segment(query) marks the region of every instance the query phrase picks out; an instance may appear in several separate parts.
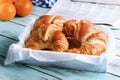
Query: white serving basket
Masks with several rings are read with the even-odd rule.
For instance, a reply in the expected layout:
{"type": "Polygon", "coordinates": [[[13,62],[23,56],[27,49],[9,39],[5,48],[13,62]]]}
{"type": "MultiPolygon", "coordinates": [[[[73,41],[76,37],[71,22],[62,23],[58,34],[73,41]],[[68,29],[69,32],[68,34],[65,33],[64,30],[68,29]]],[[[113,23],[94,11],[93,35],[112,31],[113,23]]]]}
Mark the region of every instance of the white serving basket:
{"type": "Polygon", "coordinates": [[[93,71],[102,72],[106,72],[107,68],[107,61],[112,54],[113,54],[112,50],[114,49],[114,38],[112,33],[110,29],[105,26],[95,26],[100,29],[106,33],[108,37],[108,42],[106,51],[99,56],[88,55],[78,54],[71,53],[65,52],[57,52],[41,50],[34,50],[27,48],[24,47],[24,43],[27,38],[28,38],[33,27],[34,20],[29,24],[31,25],[28,25],[20,35],[19,38],[19,42],[15,43],[12,44],[9,48],[6,60],[5,61],[5,65],[17,62],[22,63],[34,65],[43,66],[52,66],[66,68],[71,69],[82,70],[93,71]]]}

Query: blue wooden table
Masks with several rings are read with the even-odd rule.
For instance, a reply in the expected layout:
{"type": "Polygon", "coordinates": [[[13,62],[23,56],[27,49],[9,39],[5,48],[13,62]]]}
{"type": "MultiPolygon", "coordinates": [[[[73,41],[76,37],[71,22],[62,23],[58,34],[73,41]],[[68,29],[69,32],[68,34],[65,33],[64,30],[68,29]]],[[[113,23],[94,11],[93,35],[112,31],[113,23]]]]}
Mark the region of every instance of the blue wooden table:
{"type": "Polygon", "coordinates": [[[5,60],[8,49],[11,44],[14,43],[18,42],[18,37],[19,35],[32,18],[36,18],[48,12],[50,10],[46,8],[42,8],[40,7],[34,6],[34,8],[32,14],[28,16],[24,17],[16,17],[12,20],[4,22],[5,21],[0,21],[0,80],[120,80],[120,50],[119,52],[120,46],[120,30],[112,30],[114,34],[116,41],[116,47],[117,55],[118,59],[115,59],[109,63],[109,70],[105,73],[90,72],[84,71],[79,71],[66,69],[49,67],[43,67],[19,64],[13,64],[6,66],[3,65],[4,61],[5,60]]]}

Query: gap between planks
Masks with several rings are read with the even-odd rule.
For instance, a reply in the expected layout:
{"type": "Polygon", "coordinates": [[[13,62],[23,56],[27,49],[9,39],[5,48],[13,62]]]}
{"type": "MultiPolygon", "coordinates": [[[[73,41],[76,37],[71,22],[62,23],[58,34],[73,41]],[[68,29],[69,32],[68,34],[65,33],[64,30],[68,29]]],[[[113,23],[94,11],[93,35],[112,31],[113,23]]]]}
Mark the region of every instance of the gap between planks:
{"type": "MultiPolygon", "coordinates": [[[[11,20],[8,22],[10,22],[20,25],[24,27],[26,27],[26,25],[19,23],[16,22],[11,20]]],[[[41,15],[30,14],[35,16],[39,16],[41,15]]]]}
{"type": "Polygon", "coordinates": [[[16,41],[20,41],[19,40],[6,36],[2,34],[0,34],[0,36],[2,36],[9,39],[16,41]]]}
{"type": "Polygon", "coordinates": [[[26,27],[25,26],[25,25],[12,21],[8,21],[19,25],[26,27]]]}
{"type": "Polygon", "coordinates": [[[114,76],[119,77],[120,77],[120,75],[117,75],[109,72],[105,72],[107,73],[114,76]]]}

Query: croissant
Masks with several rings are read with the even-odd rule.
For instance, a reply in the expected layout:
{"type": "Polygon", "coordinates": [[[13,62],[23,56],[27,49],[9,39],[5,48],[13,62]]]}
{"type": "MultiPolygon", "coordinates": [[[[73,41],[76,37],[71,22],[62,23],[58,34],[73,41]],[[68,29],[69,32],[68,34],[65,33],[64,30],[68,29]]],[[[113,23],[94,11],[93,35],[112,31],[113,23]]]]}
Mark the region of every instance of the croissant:
{"type": "Polygon", "coordinates": [[[84,20],[79,21],[72,19],[74,20],[69,20],[65,22],[63,27],[63,31],[67,38],[68,38],[69,43],[71,43],[71,40],[69,40],[71,37],[73,39],[72,43],[74,43],[69,45],[73,45],[71,49],[70,47],[67,51],[69,52],[78,53],[84,54],[95,55],[99,55],[106,50],[107,38],[106,34],[102,31],[101,31],[96,28],[95,27],[90,21],[84,20]],[[73,41],[77,40],[79,44],[82,44],[80,45],[79,46],[79,47],[73,44],[76,43],[73,41]]]}
{"type": "Polygon", "coordinates": [[[36,30],[43,24],[49,23],[50,24],[55,24],[61,27],[62,29],[63,24],[66,20],[61,16],[57,16],[49,15],[43,15],[41,16],[36,20],[34,24],[33,31],[36,30]]]}
{"type": "Polygon", "coordinates": [[[53,51],[57,51],[62,52],[67,50],[69,45],[68,42],[68,41],[62,31],[63,23],[65,20],[65,19],[60,16],[52,17],[54,16],[48,15],[44,15],[40,17],[35,21],[35,22],[34,26],[29,38],[25,41],[25,47],[33,49],[38,49],[36,50],[45,49],[49,49],[53,51]]]}

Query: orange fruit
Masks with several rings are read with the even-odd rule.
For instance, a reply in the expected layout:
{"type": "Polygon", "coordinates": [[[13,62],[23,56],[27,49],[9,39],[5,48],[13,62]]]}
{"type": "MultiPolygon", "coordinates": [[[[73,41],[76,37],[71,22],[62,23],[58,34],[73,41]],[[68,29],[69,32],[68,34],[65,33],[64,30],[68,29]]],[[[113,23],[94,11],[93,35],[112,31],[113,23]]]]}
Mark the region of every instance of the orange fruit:
{"type": "Polygon", "coordinates": [[[0,3],[9,2],[11,1],[9,0],[0,0],[0,3]]]}
{"type": "Polygon", "coordinates": [[[16,10],[14,5],[10,2],[3,2],[5,3],[1,3],[0,6],[0,20],[6,20],[4,21],[9,20],[13,19],[16,14],[16,10]]]}
{"type": "Polygon", "coordinates": [[[15,3],[16,0],[0,0],[0,3],[9,2],[15,3]]]}
{"type": "Polygon", "coordinates": [[[31,1],[29,0],[17,0],[14,5],[15,5],[16,9],[16,12],[18,16],[25,16],[29,15],[32,11],[33,9],[33,5],[31,1]]]}
{"type": "Polygon", "coordinates": [[[13,3],[15,3],[17,1],[15,0],[9,0],[13,3]]]}

